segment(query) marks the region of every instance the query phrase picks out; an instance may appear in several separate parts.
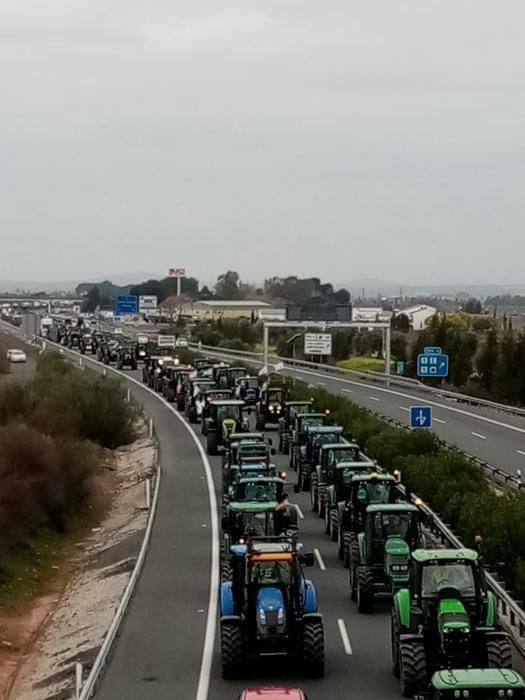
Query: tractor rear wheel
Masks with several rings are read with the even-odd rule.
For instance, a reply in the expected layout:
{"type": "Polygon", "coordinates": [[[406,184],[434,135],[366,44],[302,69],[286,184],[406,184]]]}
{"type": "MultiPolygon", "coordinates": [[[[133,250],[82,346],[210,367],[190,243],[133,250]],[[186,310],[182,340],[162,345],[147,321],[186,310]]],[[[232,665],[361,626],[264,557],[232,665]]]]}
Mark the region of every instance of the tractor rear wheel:
{"type": "Polygon", "coordinates": [[[310,496],[312,511],[315,513],[318,509],[318,501],[317,486],[316,482],[312,476],[310,482],[310,492],[311,492],[310,496]]]}
{"type": "Polygon", "coordinates": [[[326,506],[325,504],[324,515],[324,525],[325,533],[329,535],[330,535],[331,531],[331,511],[327,504],[326,506]]]}
{"type": "Polygon", "coordinates": [[[230,562],[226,560],[221,561],[221,582],[226,582],[232,580],[232,568],[230,562]]]}
{"type": "Polygon", "coordinates": [[[188,418],[190,423],[194,424],[198,422],[198,420],[197,411],[195,407],[190,407],[188,413],[188,418]]]}
{"type": "Polygon", "coordinates": [[[338,541],[338,514],[337,509],[330,509],[330,537],[331,541],[336,542],[338,541]]]}
{"type": "Polygon", "coordinates": [[[357,608],[359,613],[364,614],[369,613],[373,610],[374,596],[374,581],[372,572],[367,566],[359,566],[357,569],[357,608]]]}
{"type": "Polygon", "coordinates": [[[488,668],[512,668],[512,650],[510,641],[508,637],[502,635],[500,638],[488,639],[486,643],[488,668]]]}
{"type": "Polygon", "coordinates": [[[218,454],[218,443],[217,434],[214,432],[208,432],[206,438],[207,436],[207,450],[208,454],[214,456],[218,454]]]}
{"type": "Polygon", "coordinates": [[[351,533],[347,532],[343,532],[343,562],[344,568],[350,568],[351,546],[352,537],[351,539],[351,533]]]}
{"type": "Polygon", "coordinates": [[[325,656],[324,633],[323,625],[321,621],[308,619],[303,621],[303,654],[302,652],[305,674],[311,678],[320,678],[324,677],[325,667],[325,656]]]}
{"type": "Polygon", "coordinates": [[[326,502],[326,492],[325,487],[317,487],[318,495],[318,502],[317,513],[320,518],[325,518],[326,502]]]}
{"type": "Polygon", "coordinates": [[[223,622],[221,625],[221,641],[222,674],[224,679],[234,679],[239,677],[244,662],[243,643],[240,625],[232,622],[223,622]]]}
{"type": "Polygon", "coordinates": [[[177,410],[180,412],[184,411],[185,403],[185,398],[184,396],[181,392],[177,397],[177,410]]]}
{"type": "Polygon", "coordinates": [[[400,681],[402,697],[411,698],[419,692],[426,690],[428,679],[425,648],[423,642],[417,639],[400,641],[399,647],[400,681]]]}

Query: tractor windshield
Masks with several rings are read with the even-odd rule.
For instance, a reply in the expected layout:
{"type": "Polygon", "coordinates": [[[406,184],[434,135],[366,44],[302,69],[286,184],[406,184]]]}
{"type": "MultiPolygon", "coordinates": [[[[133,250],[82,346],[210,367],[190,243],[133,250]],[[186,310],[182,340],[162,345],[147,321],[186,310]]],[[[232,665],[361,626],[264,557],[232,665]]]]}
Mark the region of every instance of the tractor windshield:
{"type": "Polygon", "coordinates": [[[424,565],[422,573],[422,596],[427,598],[437,596],[443,588],[456,588],[462,596],[469,597],[474,597],[476,594],[476,587],[472,568],[469,564],[441,561],[435,561],[424,565]]]}
{"type": "Polygon", "coordinates": [[[322,426],[324,423],[324,418],[318,416],[313,417],[305,417],[301,419],[299,426],[298,425],[299,430],[304,430],[308,426],[322,426]]]}
{"type": "Polygon", "coordinates": [[[280,403],[282,399],[282,391],[280,390],[272,390],[268,391],[268,402],[271,403],[280,403]]]}
{"type": "Polygon", "coordinates": [[[274,523],[270,518],[269,522],[270,530],[271,531],[267,532],[267,514],[264,512],[260,513],[245,513],[242,517],[242,530],[245,535],[259,536],[274,535],[273,528],[270,526],[274,523]]]}
{"type": "Polygon", "coordinates": [[[333,450],[335,449],[328,450],[328,454],[327,461],[329,467],[333,466],[341,462],[354,462],[359,461],[359,449],[356,447],[347,447],[349,448],[333,450]]]}
{"type": "Polygon", "coordinates": [[[391,494],[391,485],[387,483],[376,481],[368,481],[360,484],[357,490],[356,497],[359,502],[363,504],[376,504],[389,503],[391,494]]]}
{"type": "Polygon", "coordinates": [[[399,537],[408,541],[414,539],[414,535],[417,535],[417,528],[412,513],[391,513],[376,513],[374,520],[374,538],[381,540],[385,540],[389,537],[399,537]]]}
{"type": "Polygon", "coordinates": [[[239,406],[233,405],[225,405],[217,407],[217,418],[218,422],[222,422],[223,420],[228,419],[239,420],[239,406]]]}
{"type": "Polygon", "coordinates": [[[275,561],[265,561],[263,562],[254,562],[251,571],[251,582],[257,584],[280,584],[291,585],[293,582],[293,573],[289,562],[275,561]]]}
{"type": "Polygon", "coordinates": [[[277,492],[276,483],[272,482],[250,482],[245,484],[244,485],[244,499],[251,501],[264,502],[277,500],[277,492]]]}

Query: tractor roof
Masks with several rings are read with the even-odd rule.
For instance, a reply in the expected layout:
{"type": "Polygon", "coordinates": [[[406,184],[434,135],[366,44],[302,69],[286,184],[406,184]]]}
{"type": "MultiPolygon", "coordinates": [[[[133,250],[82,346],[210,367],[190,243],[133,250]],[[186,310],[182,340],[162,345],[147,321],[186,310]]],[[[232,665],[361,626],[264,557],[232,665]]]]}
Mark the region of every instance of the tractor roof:
{"type": "Polygon", "coordinates": [[[321,434],[329,434],[331,433],[336,434],[340,434],[344,431],[342,426],[333,425],[331,426],[306,426],[305,430],[310,433],[321,434]]]}
{"type": "Polygon", "coordinates": [[[363,471],[363,474],[355,474],[352,479],[358,480],[362,476],[370,476],[370,470],[375,466],[373,462],[368,460],[361,460],[359,461],[343,461],[336,463],[335,468],[338,470],[350,469],[351,470],[358,469],[363,471]]]}
{"type": "Polygon", "coordinates": [[[313,405],[313,401],[309,400],[298,400],[294,401],[289,401],[285,402],[285,406],[295,407],[296,406],[303,406],[309,405],[309,406],[313,405]]]}
{"type": "Polygon", "coordinates": [[[240,478],[238,483],[244,484],[245,483],[277,483],[281,484],[285,482],[281,477],[277,476],[246,476],[240,478]]]}
{"type": "Polygon", "coordinates": [[[221,400],[212,400],[211,403],[212,406],[244,406],[245,402],[241,400],[231,399],[225,399],[221,400]]]}
{"type": "Polygon", "coordinates": [[[375,504],[367,506],[366,511],[368,513],[404,513],[419,512],[418,508],[412,504],[406,503],[394,503],[390,504],[375,504]]]}
{"type": "Polygon", "coordinates": [[[525,681],[521,675],[510,669],[501,669],[489,668],[491,669],[446,670],[438,671],[432,676],[431,683],[432,688],[438,690],[496,689],[506,689],[525,688],[525,681]]]}
{"type": "Polygon", "coordinates": [[[236,512],[257,513],[270,511],[274,511],[278,505],[276,501],[259,502],[255,501],[248,501],[244,502],[240,501],[234,501],[229,503],[229,508],[236,512]]]}
{"type": "MultiPolygon", "coordinates": [[[[393,483],[397,483],[396,479],[393,475],[386,473],[371,472],[364,474],[357,474],[352,478],[352,482],[366,482],[393,483]]],[[[366,462],[362,462],[363,466],[368,464],[366,462]]]]}
{"type": "Polygon", "coordinates": [[[353,442],[348,442],[342,443],[325,443],[319,448],[324,451],[327,450],[342,450],[355,449],[359,449],[359,445],[353,442]]]}
{"type": "Polygon", "coordinates": [[[418,563],[425,563],[435,561],[453,562],[457,560],[465,560],[473,562],[477,562],[479,558],[478,553],[474,550],[466,548],[459,549],[417,549],[412,552],[412,558],[418,563]]]}
{"type": "Polygon", "coordinates": [[[261,442],[265,442],[264,433],[250,433],[232,433],[229,439],[232,446],[234,443],[239,444],[246,442],[247,443],[260,444],[261,442]]]}

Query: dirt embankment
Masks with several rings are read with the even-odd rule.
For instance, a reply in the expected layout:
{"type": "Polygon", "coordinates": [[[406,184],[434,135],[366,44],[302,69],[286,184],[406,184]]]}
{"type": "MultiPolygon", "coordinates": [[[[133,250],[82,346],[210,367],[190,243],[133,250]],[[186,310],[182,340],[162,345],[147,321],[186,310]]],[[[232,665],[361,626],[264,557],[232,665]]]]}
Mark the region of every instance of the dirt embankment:
{"type": "Polygon", "coordinates": [[[74,684],[74,668],[76,660],[89,665],[95,657],[128,581],[139,550],[147,520],[145,505],[145,480],[153,474],[156,457],[156,445],[147,436],[144,425],[138,440],[111,453],[103,477],[103,489],[109,496],[110,506],[106,508],[100,520],[86,532],[79,532],[75,538],[52,553],[51,578],[41,595],[29,602],[16,604],[0,612],[0,700],[64,700],[73,696],[74,684]]]}

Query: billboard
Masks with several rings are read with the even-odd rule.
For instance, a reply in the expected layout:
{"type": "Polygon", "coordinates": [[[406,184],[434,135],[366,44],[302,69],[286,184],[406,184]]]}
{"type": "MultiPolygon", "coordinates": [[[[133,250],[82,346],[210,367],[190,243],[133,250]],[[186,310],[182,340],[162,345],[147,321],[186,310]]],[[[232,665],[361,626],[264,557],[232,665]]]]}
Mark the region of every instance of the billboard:
{"type": "Polygon", "coordinates": [[[178,277],[182,278],[186,276],[186,269],[184,268],[169,268],[169,277],[178,277]]]}
{"type": "Polygon", "coordinates": [[[308,321],[331,322],[344,322],[349,323],[352,319],[352,308],[351,304],[345,305],[318,305],[313,304],[300,306],[292,305],[286,307],[286,320],[294,322],[308,321]]]}
{"type": "Polygon", "coordinates": [[[153,295],[144,295],[139,297],[139,312],[144,313],[150,311],[156,311],[158,306],[158,301],[157,296],[153,295]]]}
{"type": "Polygon", "coordinates": [[[332,336],[328,333],[305,333],[304,338],[304,355],[331,355],[332,351],[332,336]]]}
{"type": "Polygon", "coordinates": [[[160,347],[175,347],[175,336],[171,335],[159,335],[157,339],[157,346],[160,347]]]}

